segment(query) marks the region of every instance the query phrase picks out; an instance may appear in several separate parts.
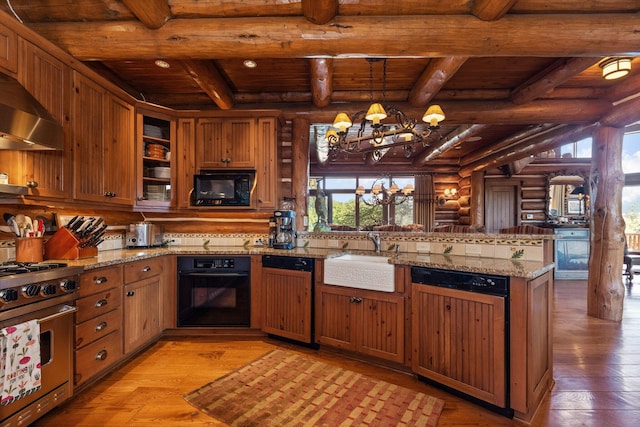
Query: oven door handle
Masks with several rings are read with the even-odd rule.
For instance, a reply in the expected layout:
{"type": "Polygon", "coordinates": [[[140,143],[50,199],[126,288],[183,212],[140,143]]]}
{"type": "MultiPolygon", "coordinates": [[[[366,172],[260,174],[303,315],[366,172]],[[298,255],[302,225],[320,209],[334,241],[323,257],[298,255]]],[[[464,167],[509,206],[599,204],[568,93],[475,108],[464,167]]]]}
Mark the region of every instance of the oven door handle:
{"type": "Polygon", "coordinates": [[[42,323],[53,320],[59,317],[76,312],[78,310],[77,307],[66,305],[62,306],[58,312],[40,319],[38,319],[38,323],[42,323]]]}
{"type": "Polygon", "coordinates": [[[205,273],[192,272],[188,273],[180,273],[180,276],[185,277],[245,277],[249,276],[249,273],[205,273]]]}

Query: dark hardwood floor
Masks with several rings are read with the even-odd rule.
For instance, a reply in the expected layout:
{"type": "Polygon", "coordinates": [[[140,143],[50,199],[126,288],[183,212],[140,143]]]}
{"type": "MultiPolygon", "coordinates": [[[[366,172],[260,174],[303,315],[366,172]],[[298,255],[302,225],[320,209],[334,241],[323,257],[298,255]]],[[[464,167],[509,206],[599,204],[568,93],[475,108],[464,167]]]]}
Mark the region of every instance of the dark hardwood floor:
{"type": "MultiPolygon", "coordinates": [[[[98,384],[77,395],[69,402],[51,412],[34,425],[41,426],[216,426],[223,425],[194,409],[182,399],[182,395],[211,381],[277,347],[314,355],[318,359],[445,399],[445,407],[438,426],[512,426],[523,424],[501,416],[421,382],[409,375],[341,357],[328,351],[315,351],[267,339],[262,340],[226,341],[210,338],[162,339],[140,356],[106,377],[98,384]]],[[[627,290],[623,321],[619,323],[586,317],[586,281],[556,281],[554,332],[554,376],[556,383],[531,424],[537,426],[599,426],[622,427],[640,425],[640,276],[636,276],[635,281],[627,290]]]]}

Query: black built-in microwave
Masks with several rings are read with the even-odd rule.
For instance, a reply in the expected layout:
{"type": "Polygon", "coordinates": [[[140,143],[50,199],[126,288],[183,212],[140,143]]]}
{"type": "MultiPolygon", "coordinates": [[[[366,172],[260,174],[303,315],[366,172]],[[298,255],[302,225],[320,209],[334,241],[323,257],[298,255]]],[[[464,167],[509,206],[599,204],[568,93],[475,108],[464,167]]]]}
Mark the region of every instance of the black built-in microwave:
{"type": "Polygon", "coordinates": [[[194,180],[193,205],[198,206],[250,206],[251,202],[251,194],[254,188],[255,176],[255,171],[247,170],[223,171],[205,170],[201,170],[199,174],[194,175],[194,180]]]}

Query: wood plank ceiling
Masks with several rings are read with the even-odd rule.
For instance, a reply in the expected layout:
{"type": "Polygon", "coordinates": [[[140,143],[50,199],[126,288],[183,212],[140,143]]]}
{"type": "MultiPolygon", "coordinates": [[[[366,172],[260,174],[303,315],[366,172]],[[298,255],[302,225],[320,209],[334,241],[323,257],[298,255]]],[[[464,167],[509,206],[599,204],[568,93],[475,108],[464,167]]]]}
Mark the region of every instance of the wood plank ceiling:
{"type": "MultiPolygon", "coordinates": [[[[640,0],[402,0],[299,0],[277,1],[251,0],[6,0],[0,8],[122,87],[135,97],[180,110],[280,109],[286,119],[303,118],[314,124],[330,124],[338,111],[353,113],[366,108],[372,99],[395,106],[419,120],[429,104],[438,103],[447,117],[425,148],[421,144],[409,159],[393,148],[378,162],[380,168],[419,171],[458,168],[462,177],[478,170],[509,164],[586,136],[598,125],[621,127],[640,122],[640,58],[640,0]],[[620,80],[604,81],[599,64],[608,57],[632,57],[632,72],[620,80]],[[159,58],[171,64],[166,70],[153,64],[159,58]],[[251,70],[243,65],[245,59],[255,60],[258,66],[251,70]],[[387,58],[385,74],[382,61],[370,63],[364,58],[387,58]]],[[[368,167],[360,155],[340,159],[338,169],[368,167]]]]}

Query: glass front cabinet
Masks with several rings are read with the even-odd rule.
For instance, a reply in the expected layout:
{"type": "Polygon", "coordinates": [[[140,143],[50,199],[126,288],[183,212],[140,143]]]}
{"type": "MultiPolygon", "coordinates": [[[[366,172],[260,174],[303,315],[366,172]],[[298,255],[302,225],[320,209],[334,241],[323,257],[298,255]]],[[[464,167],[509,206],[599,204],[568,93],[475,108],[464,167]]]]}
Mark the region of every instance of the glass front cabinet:
{"type": "Polygon", "coordinates": [[[137,154],[138,162],[136,205],[141,206],[174,206],[173,200],[175,200],[174,193],[176,175],[175,170],[175,162],[171,152],[175,149],[176,131],[175,120],[170,116],[157,112],[144,110],[137,113],[137,154]]]}

